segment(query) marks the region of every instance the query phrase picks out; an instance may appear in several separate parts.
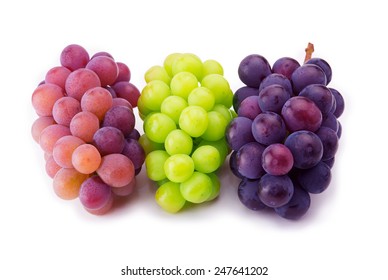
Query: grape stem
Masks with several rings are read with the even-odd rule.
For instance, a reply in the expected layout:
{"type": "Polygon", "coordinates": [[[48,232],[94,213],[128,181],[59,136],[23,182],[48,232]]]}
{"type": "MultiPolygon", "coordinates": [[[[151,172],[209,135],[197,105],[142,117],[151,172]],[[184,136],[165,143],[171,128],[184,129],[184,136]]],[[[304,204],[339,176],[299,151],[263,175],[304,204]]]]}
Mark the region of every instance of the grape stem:
{"type": "Polygon", "coordinates": [[[314,46],[313,44],[309,42],[306,48],[305,47],[305,51],[306,53],[304,62],[307,62],[310,58],[311,60],[312,54],[314,51],[314,46]]]}

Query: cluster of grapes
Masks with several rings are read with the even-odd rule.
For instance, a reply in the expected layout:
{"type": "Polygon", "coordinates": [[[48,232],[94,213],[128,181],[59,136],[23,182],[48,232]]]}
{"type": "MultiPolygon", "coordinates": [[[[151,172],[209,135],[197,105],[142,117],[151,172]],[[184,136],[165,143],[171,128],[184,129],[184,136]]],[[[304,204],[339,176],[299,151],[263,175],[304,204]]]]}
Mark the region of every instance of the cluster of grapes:
{"type": "Polygon", "coordinates": [[[337,90],[327,87],[332,78],[332,70],[328,63],[320,58],[309,58],[307,52],[311,49],[306,49],[306,61],[302,66],[294,59],[287,57],[280,58],[271,66],[263,56],[252,54],[243,59],[239,65],[238,72],[241,81],[246,85],[237,90],[234,96],[233,105],[238,115],[229,125],[226,132],[227,142],[233,151],[229,161],[231,169],[235,175],[242,179],[238,189],[238,198],[248,209],[257,210],[271,208],[282,217],[289,219],[298,219],[306,213],[310,206],[310,194],[317,194],[322,192],[328,187],[331,180],[331,170],[341,134],[341,126],[337,118],[344,112],[344,99],[337,90]]]}
{"type": "Polygon", "coordinates": [[[209,60],[202,62],[196,55],[187,53],[174,53],[166,57],[162,66],[153,66],[144,74],[147,84],[144,88],[138,101],[139,114],[144,121],[144,133],[139,140],[147,154],[145,162],[148,177],[159,185],[154,198],[163,210],[174,213],[179,211],[188,202],[196,204],[212,200],[218,196],[220,187],[219,179],[215,174],[226,158],[229,152],[225,137],[225,131],[228,124],[233,118],[232,110],[228,109],[232,106],[233,95],[228,82],[223,76],[223,68],[217,61],[209,60]]]}
{"type": "Polygon", "coordinates": [[[70,45],[64,48],[60,56],[61,66],[54,67],[48,71],[43,82],[39,84],[32,94],[32,104],[39,118],[32,124],[32,135],[35,141],[39,143],[45,154],[47,174],[53,179],[54,192],[61,198],[67,200],[79,198],[85,209],[91,213],[98,215],[106,213],[112,206],[115,197],[131,195],[136,183],[135,176],[140,170],[145,159],[145,153],[138,141],[140,134],[135,128],[135,117],[133,110],[140,95],[139,90],[129,82],[131,75],[130,70],[126,64],[115,61],[109,53],[103,52],[97,53],[90,58],[88,52],[80,45],[70,45]]]}

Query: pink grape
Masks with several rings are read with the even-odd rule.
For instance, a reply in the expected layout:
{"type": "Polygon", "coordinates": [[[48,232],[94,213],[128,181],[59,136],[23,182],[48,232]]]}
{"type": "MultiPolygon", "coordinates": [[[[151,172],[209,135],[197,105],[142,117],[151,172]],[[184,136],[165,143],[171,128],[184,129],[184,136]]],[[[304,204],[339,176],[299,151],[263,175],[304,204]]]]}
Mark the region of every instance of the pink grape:
{"type": "Polygon", "coordinates": [[[72,44],[67,46],[66,46],[61,53],[60,58],[61,65],[71,70],[72,71],[85,67],[89,60],[89,55],[87,51],[81,46],[76,44],[72,44]]]}
{"type": "Polygon", "coordinates": [[[56,123],[53,117],[52,116],[49,116],[45,117],[40,117],[33,122],[31,129],[31,133],[34,140],[38,143],[39,143],[39,140],[41,132],[48,126],[56,123]]]}
{"type": "Polygon", "coordinates": [[[61,87],[57,85],[53,84],[42,84],[37,87],[34,91],[32,95],[32,105],[36,112],[40,116],[52,116],[52,112],[55,102],[59,99],[64,96],[65,93],[61,87]]]}
{"type": "Polygon", "coordinates": [[[97,173],[105,183],[113,187],[123,187],[128,184],[133,180],[135,169],[134,171],[134,166],[131,160],[127,157],[121,154],[110,154],[102,157],[101,166],[97,169],[97,173]]]}
{"type": "Polygon", "coordinates": [[[70,135],[70,129],[66,126],[58,124],[54,124],[45,128],[42,132],[39,139],[39,143],[42,149],[46,152],[51,154],[53,151],[54,146],[57,141],[61,138],[66,135],[70,135]]]}
{"type": "Polygon", "coordinates": [[[46,74],[45,79],[45,83],[48,84],[55,84],[59,86],[64,90],[65,90],[65,83],[68,76],[69,76],[71,72],[72,71],[67,68],[63,66],[58,66],[51,68],[46,74]]]}
{"type": "Polygon", "coordinates": [[[111,187],[102,181],[100,177],[96,175],[94,175],[83,182],[80,188],[79,194],[79,198],[83,206],[89,210],[93,210],[100,209],[107,204],[111,197],[112,196],[111,187]]]}
{"type": "Polygon", "coordinates": [[[54,105],[52,111],[54,120],[59,124],[66,125],[64,126],[69,126],[72,119],[75,115],[81,111],[81,107],[80,102],[76,99],[68,96],[64,96],[57,100],[54,105]]]}
{"type": "Polygon", "coordinates": [[[76,99],[80,101],[82,97],[87,90],[92,88],[102,86],[99,78],[95,72],[89,69],[82,68],[72,72],[68,77],[65,84],[65,88],[67,95],[76,99]]]}
{"type": "Polygon", "coordinates": [[[83,111],[88,111],[96,115],[100,121],[102,121],[106,113],[112,106],[113,100],[112,102],[112,97],[108,90],[104,88],[100,87],[95,87],[90,89],[85,92],[81,99],[81,107],[83,111]]]}
{"type": "Polygon", "coordinates": [[[101,82],[101,86],[106,87],[104,86],[110,85],[114,83],[118,75],[119,71],[119,69],[115,61],[111,58],[107,56],[98,56],[91,59],[86,66],[86,68],[91,70],[95,72],[99,78],[101,82]]]}
{"type": "Polygon", "coordinates": [[[70,130],[73,135],[78,137],[85,141],[85,142],[90,143],[93,141],[93,137],[94,133],[98,130],[100,125],[97,116],[90,112],[84,111],[82,111],[75,115],[72,119],[70,123],[70,130]]]}

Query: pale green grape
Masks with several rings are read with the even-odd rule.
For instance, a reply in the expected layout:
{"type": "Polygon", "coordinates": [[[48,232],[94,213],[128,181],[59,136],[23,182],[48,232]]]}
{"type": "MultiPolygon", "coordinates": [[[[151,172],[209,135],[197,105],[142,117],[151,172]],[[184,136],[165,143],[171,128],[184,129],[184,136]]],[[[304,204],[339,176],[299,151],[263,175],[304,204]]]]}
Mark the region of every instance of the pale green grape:
{"type": "Polygon", "coordinates": [[[217,141],[212,141],[202,140],[199,144],[199,146],[210,145],[214,147],[219,151],[220,157],[220,162],[223,163],[230,152],[229,147],[225,138],[223,138],[217,141]]]}
{"type": "Polygon", "coordinates": [[[155,196],[155,199],[159,206],[164,210],[170,213],[175,213],[179,211],[185,204],[186,200],[183,197],[180,191],[180,184],[178,183],[171,182],[167,182],[163,184],[157,189],[155,196]]]}
{"type": "Polygon", "coordinates": [[[195,75],[189,72],[180,72],[173,76],[170,84],[171,92],[172,95],[176,95],[181,97],[187,100],[188,96],[192,90],[198,87],[198,80],[195,75]]]}
{"type": "Polygon", "coordinates": [[[162,81],[168,85],[170,84],[171,79],[165,68],[161,66],[157,65],[155,66],[153,66],[147,70],[144,76],[145,81],[148,83],[151,81],[155,80],[159,80],[162,81]]]}
{"type": "Polygon", "coordinates": [[[168,179],[173,182],[180,183],[185,181],[189,178],[190,178],[194,171],[194,163],[191,157],[185,154],[176,154],[171,156],[165,161],[164,166],[164,171],[168,179]]]}
{"type": "Polygon", "coordinates": [[[190,155],[192,151],[193,143],[192,137],[182,130],[178,129],[175,130],[171,131],[167,136],[165,142],[165,149],[170,155],[179,154],[185,154],[190,155]]]}
{"type": "Polygon", "coordinates": [[[197,87],[189,94],[188,99],[188,104],[191,105],[195,105],[199,106],[203,108],[207,111],[210,111],[214,106],[215,102],[215,98],[212,92],[208,89],[204,87],[197,87]]]}
{"type": "Polygon", "coordinates": [[[212,111],[216,111],[220,113],[224,116],[228,123],[234,118],[233,113],[235,112],[232,110],[228,109],[225,105],[221,104],[217,104],[213,107],[212,111]]]}
{"type": "Polygon", "coordinates": [[[164,148],[164,144],[162,143],[157,143],[149,139],[146,134],[142,134],[139,139],[138,141],[139,143],[143,148],[146,154],[147,154],[155,150],[163,150],[164,148]]]}
{"type": "Polygon", "coordinates": [[[138,99],[137,105],[140,118],[143,120],[151,113],[152,113],[152,110],[151,110],[145,106],[145,104],[141,95],[140,96],[138,99]]]}
{"type": "Polygon", "coordinates": [[[209,74],[202,79],[201,84],[203,87],[207,87],[210,91],[211,90],[215,97],[215,102],[218,104],[222,104],[229,108],[232,106],[233,98],[233,93],[228,82],[227,81],[222,75],[216,74],[209,74]]]}
{"type": "Polygon", "coordinates": [[[219,62],[210,59],[203,62],[203,77],[204,77],[210,74],[216,74],[223,75],[224,73],[223,68],[219,62]]]}
{"type": "Polygon", "coordinates": [[[169,117],[166,115],[162,113],[151,113],[144,121],[144,131],[147,135],[148,138],[152,141],[159,143],[164,143],[165,140],[167,136],[172,130],[176,129],[176,125],[174,121],[169,117]]]}
{"type": "Polygon", "coordinates": [[[178,124],[180,115],[183,109],[187,107],[188,105],[187,101],[183,98],[179,96],[178,96],[173,95],[169,96],[162,102],[160,111],[165,114],[175,121],[175,123],[178,124]]]}
{"type": "Polygon", "coordinates": [[[148,83],[143,89],[141,95],[142,102],[145,107],[152,111],[160,111],[160,109],[161,105],[165,98],[166,98],[171,95],[169,94],[171,93],[170,89],[168,85],[162,81],[158,80],[153,80],[148,83]]]}
{"type": "Polygon", "coordinates": [[[173,77],[172,68],[172,66],[175,60],[181,56],[182,56],[182,53],[171,53],[173,54],[169,54],[165,59],[163,65],[167,73],[170,77],[173,77]]]}
{"type": "Polygon", "coordinates": [[[193,152],[192,157],[194,163],[195,169],[196,170],[200,172],[206,173],[210,173],[213,172],[219,168],[221,164],[220,158],[220,154],[217,148],[214,147],[210,145],[203,145],[205,146],[200,146],[193,152]]]}
{"type": "Polygon", "coordinates": [[[206,130],[202,135],[203,139],[211,141],[215,141],[219,140],[225,136],[225,130],[228,124],[228,122],[221,113],[220,113],[216,111],[212,111],[208,112],[208,126],[206,130]]]}
{"type": "Polygon", "coordinates": [[[207,200],[212,195],[213,189],[212,181],[210,177],[203,173],[199,172],[194,172],[190,178],[180,184],[180,191],[183,197],[188,201],[194,203],[201,203],[207,200]]]}
{"type": "Polygon", "coordinates": [[[208,125],[208,116],[206,110],[201,107],[197,106],[187,106],[181,113],[179,120],[179,124],[180,128],[193,137],[198,137],[202,135],[206,130],[208,125]]]}
{"type": "Polygon", "coordinates": [[[208,201],[210,201],[214,199],[219,196],[220,191],[220,187],[221,187],[219,178],[218,177],[218,176],[213,173],[206,174],[211,178],[213,186],[211,195],[209,197],[207,200],[208,201]]]}
{"type": "Polygon", "coordinates": [[[166,175],[163,167],[166,161],[169,157],[168,153],[166,151],[162,150],[156,150],[151,152],[146,156],[145,163],[147,172],[147,176],[152,180],[154,181],[158,181],[162,180],[166,178],[166,175]]]}
{"type": "Polygon", "coordinates": [[[195,75],[199,81],[202,79],[203,74],[203,66],[202,62],[199,57],[193,54],[189,53],[185,53],[175,59],[172,65],[172,74],[175,75],[181,72],[189,72],[195,75]]]}

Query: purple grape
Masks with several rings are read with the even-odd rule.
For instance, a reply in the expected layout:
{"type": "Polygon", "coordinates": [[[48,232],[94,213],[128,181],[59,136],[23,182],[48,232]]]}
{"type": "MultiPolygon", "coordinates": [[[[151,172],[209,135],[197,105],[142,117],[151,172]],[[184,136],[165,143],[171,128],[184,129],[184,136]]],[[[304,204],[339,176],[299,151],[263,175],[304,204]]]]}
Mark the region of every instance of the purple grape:
{"type": "Polygon", "coordinates": [[[229,164],[230,168],[232,172],[235,176],[239,178],[244,179],[245,177],[238,172],[237,161],[237,151],[232,151],[231,155],[230,153],[229,164]]]}
{"type": "Polygon", "coordinates": [[[244,206],[251,210],[258,211],[265,209],[267,206],[261,202],[261,201],[258,196],[258,192],[259,180],[257,180],[243,179],[240,183],[238,189],[238,195],[239,199],[244,206]]]}
{"type": "Polygon", "coordinates": [[[338,129],[337,133],[338,139],[340,139],[342,134],[342,126],[339,120],[338,123],[338,129]]]}
{"type": "Polygon", "coordinates": [[[285,175],[292,169],[293,165],[293,157],[291,152],[285,145],[278,143],[268,146],[263,152],[262,157],[262,164],[263,168],[268,174],[273,175],[285,175]]]}
{"type": "Polygon", "coordinates": [[[326,190],[330,183],[331,179],[331,174],[330,167],[322,161],[315,166],[311,168],[299,171],[296,178],[301,187],[310,193],[317,194],[321,193],[326,190]]]}
{"type": "Polygon", "coordinates": [[[114,59],[114,58],[110,53],[103,51],[101,51],[96,53],[90,58],[92,59],[99,56],[106,56],[112,59],[114,59]]]}
{"type": "Polygon", "coordinates": [[[101,128],[96,131],[93,137],[93,144],[98,150],[102,156],[115,153],[120,153],[123,151],[125,144],[125,139],[123,133],[119,129],[110,126],[106,126],[101,128]]]}
{"type": "Polygon", "coordinates": [[[335,157],[332,158],[327,160],[321,161],[323,162],[330,168],[332,168],[334,165],[335,161],[335,157]]]}
{"type": "Polygon", "coordinates": [[[334,99],[333,95],[329,89],[326,86],[318,84],[314,84],[307,86],[300,92],[299,96],[303,96],[308,98],[314,102],[321,111],[322,115],[325,116],[329,113],[332,108],[334,103],[334,99]]]}
{"type": "Polygon", "coordinates": [[[236,155],[236,165],[238,173],[245,177],[249,179],[257,179],[264,175],[265,172],[262,166],[261,162],[262,154],[265,148],[264,146],[256,142],[250,142],[241,147],[238,151],[236,155]]]}
{"type": "Polygon", "coordinates": [[[256,116],[258,116],[262,111],[259,106],[259,96],[249,96],[243,100],[240,105],[238,111],[238,116],[242,117],[246,117],[252,120],[254,120],[256,116]]]}
{"type": "Polygon", "coordinates": [[[320,58],[314,57],[305,62],[305,64],[314,64],[318,66],[322,69],[326,76],[327,80],[326,85],[329,84],[332,78],[332,70],[330,66],[324,59],[320,58]]]}
{"type": "Polygon", "coordinates": [[[252,127],[252,134],[255,140],[261,144],[265,145],[269,145],[274,143],[278,143],[283,141],[287,133],[285,124],[282,119],[278,114],[271,112],[265,112],[260,114],[253,120],[252,127]]]}
{"type": "Polygon", "coordinates": [[[296,69],[300,67],[300,66],[299,62],[292,58],[288,57],[283,57],[279,59],[273,64],[272,70],[274,74],[275,73],[281,74],[288,78],[289,79],[291,79],[292,74],[296,69]]]}
{"type": "Polygon", "coordinates": [[[106,86],[105,89],[107,89],[110,93],[112,97],[113,98],[117,98],[117,95],[113,88],[109,86],[106,86]]]}
{"type": "Polygon", "coordinates": [[[309,193],[294,183],[294,192],[292,196],[290,201],[284,205],[280,207],[275,208],[275,212],[280,216],[286,219],[294,220],[298,220],[299,219],[306,214],[309,208],[311,203],[311,199],[309,193]]]}
{"type": "Polygon", "coordinates": [[[131,160],[133,164],[135,169],[137,169],[141,168],[145,160],[145,152],[141,145],[134,139],[126,139],[124,147],[121,153],[126,156],[131,160]]]}
{"type": "Polygon", "coordinates": [[[246,98],[250,96],[254,96],[254,95],[258,96],[260,91],[259,90],[258,88],[254,88],[246,86],[239,88],[235,93],[233,97],[233,107],[235,111],[236,112],[237,112],[242,101],[246,98]]]}
{"type": "Polygon", "coordinates": [[[329,88],[333,95],[336,101],[336,109],[334,113],[334,114],[338,119],[341,116],[344,111],[345,105],[343,96],[335,89],[331,88],[329,88]]]}
{"type": "Polygon", "coordinates": [[[293,87],[294,94],[297,95],[307,86],[313,84],[318,84],[327,85],[326,81],[327,81],[324,71],[318,66],[314,64],[304,64],[298,68],[294,71],[291,77],[291,80],[293,87]]]}
{"type": "Polygon", "coordinates": [[[80,188],[79,194],[79,198],[83,206],[88,209],[94,210],[99,209],[105,206],[111,198],[112,194],[110,186],[103,182],[99,176],[95,175],[90,177],[83,182],[80,188]]]}
{"type": "Polygon", "coordinates": [[[262,56],[257,54],[253,54],[244,58],[241,62],[238,68],[238,74],[241,81],[247,86],[252,87],[259,88],[261,81],[266,77],[271,74],[271,68],[267,60],[262,56]]]}
{"type": "Polygon", "coordinates": [[[227,142],[229,146],[232,150],[237,151],[244,145],[247,143],[256,141],[254,140],[252,133],[252,120],[249,119],[244,117],[236,117],[229,123],[226,129],[226,134],[225,134],[227,142]]]}
{"type": "Polygon", "coordinates": [[[294,159],[294,167],[301,169],[307,169],[312,167],[318,164],[322,157],[323,153],[323,146],[321,141],[319,137],[314,133],[310,131],[302,130],[303,131],[298,131],[291,134],[286,138],[285,145],[288,147],[292,154],[294,159]]]}
{"type": "Polygon", "coordinates": [[[102,125],[105,126],[112,126],[120,129],[123,133],[126,138],[133,130],[135,126],[135,117],[133,111],[126,107],[122,106],[115,106],[108,110],[105,115],[102,125]]]}
{"type": "Polygon", "coordinates": [[[128,139],[132,139],[139,140],[140,136],[141,136],[139,131],[138,130],[134,128],[132,132],[128,135],[127,136],[126,138],[128,139]]]}
{"type": "Polygon", "coordinates": [[[282,109],[281,114],[284,120],[289,131],[292,132],[300,130],[304,130],[315,131],[321,126],[322,120],[322,114],[319,108],[315,104],[312,100],[303,96],[295,96],[286,101],[282,109]]]}
{"type": "Polygon", "coordinates": [[[323,147],[323,152],[322,159],[323,161],[328,160],[334,157],[338,149],[338,137],[336,132],[330,128],[326,127],[321,127],[316,133],[316,134],[320,139],[322,143],[323,147]]]}
{"type": "Polygon", "coordinates": [[[268,111],[274,112],[280,114],[283,106],[287,100],[291,97],[290,94],[283,86],[279,85],[271,85],[264,88],[264,89],[260,91],[258,100],[259,106],[263,112],[268,111]]]}
{"type": "Polygon", "coordinates": [[[283,87],[289,94],[290,96],[293,92],[292,87],[290,80],[285,76],[281,74],[275,73],[273,73],[264,78],[260,85],[259,89],[260,91],[269,86],[274,85],[279,85],[283,87]]]}
{"type": "Polygon", "coordinates": [[[332,113],[328,113],[322,121],[321,125],[322,127],[326,127],[330,128],[336,132],[337,132],[339,127],[337,118],[332,113]]]}
{"type": "Polygon", "coordinates": [[[292,196],[294,191],[294,187],[291,179],[287,175],[279,176],[275,176],[268,174],[264,174],[266,175],[262,176],[259,182],[258,193],[259,199],[266,205],[273,208],[282,206],[289,202],[292,196]]]}

